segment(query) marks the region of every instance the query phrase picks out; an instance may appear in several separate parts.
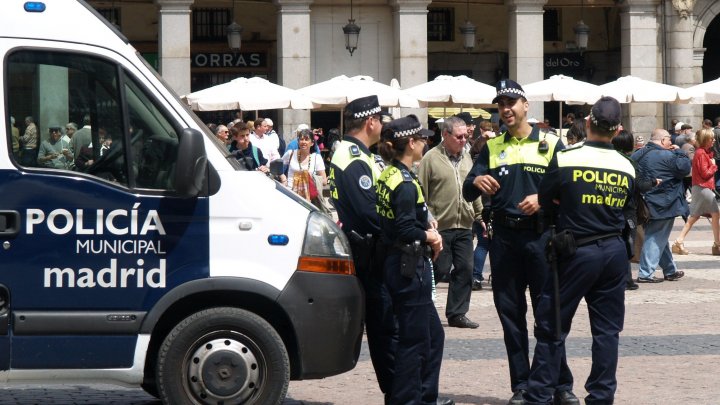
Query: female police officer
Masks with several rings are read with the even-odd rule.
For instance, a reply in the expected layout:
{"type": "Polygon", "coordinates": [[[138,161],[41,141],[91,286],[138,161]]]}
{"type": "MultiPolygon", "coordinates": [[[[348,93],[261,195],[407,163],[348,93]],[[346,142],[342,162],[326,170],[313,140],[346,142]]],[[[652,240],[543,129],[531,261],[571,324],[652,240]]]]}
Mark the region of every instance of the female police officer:
{"type": "Polygon", "coordinates": [[[413,114],[390,122],[384,126],[378,151],[390,164],[383,172],[377,182],[377,208],[383,236],[381,240],[389,246],[384,268],[384,280],[392,298],[393,308],[399,324],[399,340],[396,353],[394,378],[389,403],[394,404],[453,404],[451,400],[438,400],[438,382],[444,342],[444,333],[431,296],[432,281],[429,256],[436,256],[442,248],[442,240],[436,230],[428,228],[428,212],[417,177],[409,171],[412,163],[420,160],[426,143],[427,134],[413,114]]]}

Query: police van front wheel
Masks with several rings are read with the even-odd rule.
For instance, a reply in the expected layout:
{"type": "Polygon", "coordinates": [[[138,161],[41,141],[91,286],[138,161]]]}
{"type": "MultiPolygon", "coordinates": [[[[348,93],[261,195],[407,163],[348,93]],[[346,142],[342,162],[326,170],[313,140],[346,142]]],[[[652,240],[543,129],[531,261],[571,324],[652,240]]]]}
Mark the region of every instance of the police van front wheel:
{"type": "Polygon", "coordinates": [[[275,330],[262,318],[250,312],[235,308],[223,307],[208,309],[192,314],[181,322],[168,334],[159,352],[156,376],[161,398],[165,404],[181,405],[188,404],[280,404],[287,392],[289,381],[289,359],[282,340],[275,330]]]}

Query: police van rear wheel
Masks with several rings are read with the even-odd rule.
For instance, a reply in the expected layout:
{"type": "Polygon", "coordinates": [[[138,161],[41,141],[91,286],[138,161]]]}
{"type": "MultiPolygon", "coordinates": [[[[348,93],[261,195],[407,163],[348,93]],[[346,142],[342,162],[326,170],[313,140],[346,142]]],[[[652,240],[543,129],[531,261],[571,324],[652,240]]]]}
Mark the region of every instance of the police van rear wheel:
{"type": "Polygon", "coordinates": [[[289,382],[289,359],[282,340],[275,330],[262,318],[250,312],[235,308],[213,308],[192,314],[176,326],[165,339],[158,356],[157,377],[161,400],[168,404],[280,404],[286,394],[289,382]]]}

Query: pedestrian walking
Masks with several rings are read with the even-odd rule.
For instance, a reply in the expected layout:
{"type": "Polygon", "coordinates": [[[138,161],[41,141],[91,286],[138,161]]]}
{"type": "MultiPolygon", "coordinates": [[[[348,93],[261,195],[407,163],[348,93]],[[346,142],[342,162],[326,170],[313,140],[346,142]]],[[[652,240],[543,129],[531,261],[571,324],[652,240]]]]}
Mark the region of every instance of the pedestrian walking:
{"type": "Polygon", "coordinates": [[[429,259],[437,257],[442,249],[442,239],[436,229],[430,227],[428,223],[428,210],[419,182],[410,169],[414,162],[420,161],[429,134],[423,132],[419,122],[413,114],[390,122],[383,128],[383,139],[378,148],[382,157],[391,163],[382,173],[377,183],[377,211],[380,217],[383,241],[389,250],[384,264],[384,279],[393,301],[394,312],[398,320],[399,337],[395,360],[395,372],[389,404],[455,404],[451,399],[438,399],[438,388],[444,341],[444,332],[432,298],[432,279],[429,259]]]}
{"type": "Polygon", "coordinates": [[[443,241],[444,249],[433,266],[437,274],[449,274],[449,285],[445,313],[449,327],[476,328],[480,325],[467,318],[472,291],[473,251],[473,239],[472,226],[475,221],[481,221],[482,205],[480,197],[469,203],[462,198],[462,183],[473,165],[469,152],[465,149],[467,133],[466,123],[458,116],[446,118],[443,124],[441,145],[427,152],[421,161],[418,170],[418,176],[429,211],[437,222],[437,226],[443,241]]]}
{"type": "MultiPolygon", "coordinates": [[[[537,197],[538,184],[543,177],[549,162],[563,146],[556,134],[541,131],[539,127],[531,127],[526,120],[529,105],[522,87],[514,81],[505,78],[496,84],[497,95],[492,102],[497,103],[500,116],[507,130],[489,140],[478,156],[463,185],[463,196],[468,201],[473,201],[483,193],[491,196],[491,216],[488,233],[490,240],[489,250],[494,303],[502,325],[509,364],[511,388],[513,392],[509,405],[523,404],[523,392],[527,391],[527,382],[530,368],[527,325],[526,321],[527,305],[525,291],[529,289],[534,314],[541,290],[549,274],[549,267],[544,254],[549,222],[540,209],[537,197]]],[[[560,377],[555,388],[555,397],[561,399],[560,404],[580,404],[572,391],[572,375],[567,365],[563,348],[560,377]]]]}
{"type": "Polygon", "coordinates": [[[540,204],[546,212],[557,213],[557,233],[552,233],[549,248],[557,258],[558,286],[557,303],[554,283],[546,283],[538,303],[535,319],[535,336],[537,340],[525,400],[528,405],[553,404],[553,396],[559,379],[564,344],[580,301],[584,298],[587,303],[592,337],[592,366],[585,387],[588,392],[584,404],[613,404],[617,385],[616,374],[618,355],[619,334],[623,327],[624,317],[624,297],[626,282],[626,268],[631,248],[622,238],[625,221],[622,208],[630,197],[634,186],[635,170],[631,160],[614,150],[610,139],[620,130],[621,106],[613,97],[603,97],[593,105],[586,125],[587,138],[582,146],[561,151],[553,158],[539,186],[538,196],[540,204]],[[560,336],[556,332],[555,305],[560,309],[560,336]]]}
{"type": "Polygon", "coordinates": [[[715,141],[713,132],[710,128],[697,131],[696,140],[698,146],[692,159],[692,179],[690,211],[690,215],[680,234],[672,246],[672,254],[690,254],[684,245],[684,240],[693,226],[702,215],[710,215],[711,224],[714,241],[711,251],[712,255],[720,255],[720,210],[715,199],[715,191],[714,175],[718,168],[714,160],[712,148],[715,141]]]}
{"type": "Polygon", "coordinates": [[[665,129],[655,129],[652,133],[650,142],[645,146],[632,154],[631,158],[637,162],[637,166],[641,177],[659,179],[661,183],[643,194],[650,212],[650,219],[644,227],[644,241],[640,256],[640,264],[637,283],[659,283],[665,280],[672,281],[678,280],[684,276],[684,272],[678,269],[673,259],[668,240],[672,229],[675,217],[689,215],[688,206],[683,190],[683,178],[689,174],[691,169],[691,162],[686,154],[671,142],[671,135],[665,129]],[[653,274],[659,265],[662,269],[664,278],[654,278],[653,274]]]}

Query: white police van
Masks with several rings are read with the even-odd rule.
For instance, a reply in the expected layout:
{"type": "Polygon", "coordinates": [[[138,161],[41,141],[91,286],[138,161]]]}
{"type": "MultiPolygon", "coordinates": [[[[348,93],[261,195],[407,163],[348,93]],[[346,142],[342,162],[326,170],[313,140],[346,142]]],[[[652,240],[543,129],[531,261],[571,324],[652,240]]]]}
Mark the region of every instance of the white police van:
{"type": "Polygon", "coordinates": [[[141,387],[169,404],[280,403],[285,396],[290,379],[322,378],[352,369],[357,362],[362,334],[363,294],[353,269],[346,238],[332,221],[259,172],[246,172],[214,139],[195,116],[145,63],[124,37],[82,0],[3,0],[0,15],[1,82],[0,115],[5,124],[5,140],[0,146],[0,383],[102,382],[141,387]],[[80,128],[69,142],[51,132],[54,127],[63,127],[74,120],[80,128]]]}

